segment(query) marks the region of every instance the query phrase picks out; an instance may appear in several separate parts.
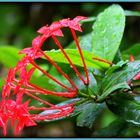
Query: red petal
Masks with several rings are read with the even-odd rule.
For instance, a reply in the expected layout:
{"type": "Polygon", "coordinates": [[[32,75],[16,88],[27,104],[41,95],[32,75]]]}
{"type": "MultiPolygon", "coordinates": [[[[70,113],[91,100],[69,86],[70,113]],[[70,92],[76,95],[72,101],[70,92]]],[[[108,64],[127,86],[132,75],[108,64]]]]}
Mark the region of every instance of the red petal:
{"type": "Polygon", "coordinates": [[[129,58],[131,62],[135,60],[134,59],[133,55],[130,55],[130,58],[129,58]]]}
{"type": "Polygon", "coordinates": [[[44,26],[40,28],[37,32],[41,34],[45,34],[49,33],[49,28],[46,26],[44,26]]]}
{"type": "Polygon", "coordinates": [[[68,19],[64,19],[59,21],[60,24],[64,27],[68,27],[70,21],[69,17],[68,19]]]}
{"type": "Polygon", "coordinates": [[[41,40],[42,39],[41,36],[38,36],[34,38],[32,42],[32,46],[40,46],[41,40]]]}
{"type": "Polygon", "coordinates": [[[62,36],[63,37],[64,36],[61,30],[60,29],[58,30],[53,32],[52,35],[57,36],[62,36]]]}

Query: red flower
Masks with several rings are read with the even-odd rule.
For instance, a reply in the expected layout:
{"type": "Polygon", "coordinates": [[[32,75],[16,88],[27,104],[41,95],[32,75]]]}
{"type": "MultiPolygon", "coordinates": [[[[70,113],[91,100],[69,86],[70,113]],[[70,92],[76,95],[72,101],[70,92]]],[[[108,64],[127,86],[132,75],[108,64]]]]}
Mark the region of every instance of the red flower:
{"type": "MultiPolygon", "coordinates": [[[[26,54],[17,64],[15,68],[9,71],[5,86],[3,88],[2,96],[2,100],[0,104],[0,127],[3,127],[5,136],[6,132],[7,121],[10,119],[12,123],[12,128],[17,121],[15,128],[15,134],[17,134],[26,126],[32,126],[37,125],[35,121],[40,120],[50,120],[55,119],[66,116],[72,113],[74,109],[74,103],[69,104],[61,106],[53,104],[44,100],[37,96],[37,94],[41,94],[48,95],[48,94],[70,98],[72,98],[76,96],[79,90],[75,83],[71,79],[57,64],[57,63],[53,61],[50,57],[45,54],[41,47],[48,37],[52,38],[67,60],[71,66],[73,70],[86,87],[90,83],[89,79],[88,70],[80,46],[79,42],[77,38],[75,30],[82,32],[79,21],[87,18],[80,16],[78,16],[72,20],[68,19],[64,19],[53,23],[49,26],[44,26],[37,31],[42,35],[36,37],[32,42],[32,47],[23,49],[20,53],[26,54]],[[79,52],[84,69],[85,73],[85,77],[79,72],[77,68],[73,63],[63,48],[61,44],[57,38],[57,36],[64,36],[60,28],[69,28],[79,52]],[[50,79],[66,90],[62,92],[51,91],[43,88],[36,85],[31,82],[31,78],[35,70],[38,70],[50,79]],[[65,85],[47,72],[38,65],[35,61],[42,56],[54,66],[66,79],[69,82],[70,86],[65,85]],[[29,100],[23,103],[21,102],[25,95],[36,100],[37,101],[42,103],[46,106],[39,108],[35,106],[30,106],[29,100]],[[31,114],[30,112],[31,110],[46,111],[46,114],[31,114]],[[29,67],[30,64],[30,69],[29,67]]],[[[98,61],[103,61],[101,62],[113,64],[101,59],[95,59],[98,61]]]]}
{"type": "Polygon", "coordinates": [[[14,127],[15,120],[16,121],[18,121],[16,125],[15,132],[16,136],[18,134],[21,129],[25,126],[33,126],[37,124],[32,120],[31,116],[30,118],[30,113],[28,111],[28,107],[29,101],[27,101],[23,104],[21,103],[22,101],[22,94],[24,93],[20,92],[19,93],[18,95],[17,93],[17,97],[16,101],[15,101],[11,99],[6,100],[2,100],[1,104],[0,105],[1,105],[0,112],[1,116],[0,114],[0,126],[4,128],[4,135],[6,135],[6,128],[8,120],[10,119],[13,127],[14,127]]]}

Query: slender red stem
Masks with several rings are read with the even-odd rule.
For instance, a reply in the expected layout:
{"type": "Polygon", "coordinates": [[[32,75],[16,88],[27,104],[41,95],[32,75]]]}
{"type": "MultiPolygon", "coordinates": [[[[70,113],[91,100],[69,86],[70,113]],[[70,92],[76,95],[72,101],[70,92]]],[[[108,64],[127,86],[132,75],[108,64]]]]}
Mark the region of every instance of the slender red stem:
{"type": "Polygon", "coordinates": [[[43,100],[38,97],[31,94],[27,91],[24,92],[24,93],[29,96],[37,100],[38,100],[38,101],[50,106],[54,107],[56,106],[48,102],[43,100]]]}
{"type": "Polygon", "coordinates": [[[53,113],[45,115],[40,116],[42,115],[37,115],[35,114],[31,115],[32,119],[35,120],[46,120],[44,119],[49,120],[58,118],[71,114],[69,113],[73,112],[74,108],[70,108],[69,110],[62,111],[57,113],[53,113]]]}
{"type": "Polygon", "coordinates": [[[34,66],[45,75],[58,84],[64,88],[70,91],[72,91],[72,89],[63,84],[49,74],[41,68],[34,62],[33,61],[30,63],[34,66]]]}
{"type": "MultiPolygon", "coordinates": [[[[28,82],[26,86],[29,88],[33,88],[32,89],[28,89],[26,88],[26,91],[31,92],[37,92],[41,94],[46,94],[46,95],[50,94],[60,96],[72,98],[73,97],[78,93],[76,92],[78,91],[74,90],[70,92],[55,92],[44,89],[37,86],[29,82],[28,82]]],[[[24,90],[25,88],[21,88],[20,86],[19,90],[24,90]]],[[[18,82],[18,80],[14,79],[14,81],[18,82]]],[[[17,88],[15,87],[17,86],[13,87],[13,89],[17,88]]]]}
{"type": "Polygon", "coordinates": [[[70,28],[72,34],[76,44],[81,57],[84,68],[86,75],[87,82],[86,80],[85,84],[89,84],[89,81],[88,70],[84,59],[82,51],[80,47],[80,45],[77,38],[75,31],[76,30],[74,30],[70,28]]]}
{"type": "Polygon", "coordinates": [[[60,111],[64,110],[64,108],[73,106],[74,104],[75,103],[70,103],[72,104],[68,104],[63,106],[57,106],[57,105],[54,107],[49,107],[51,108],[44,107],[38,108],[34,106],[32,106],[28,107],[28,110],[62,110],[60,111]]]}
{"type": "Polygon", "coordinates": [[[66,53],[58,40],[55,36],[52,36],[52,37],[56,44],[60,49],[64,55],[65,57],[68,61],[72,67],[73,69],[79,77],[81,80],[81,82],[82,80],[85,85],[85,82],[83,78],[79,72],[70,59],[66,53]]]}
{"type": "Polygon", "coordinates": [[[34,110],[38,111],[47,110],[54,110],[52,109],[56,110],[55,106],[54,108],[47,108],[45,107],[39,108],[32,106],[27,108],[29,109],[27,110],[34,110]]]}
{"type": "Polygon", "coordinates": [[[106,63],[110,65],[114,64],[113,63],[103,59],[94,57],[92,59],[102,62],[106,63]]]}
{"type": "Polygon", "coordinates": [[[36,91],[40,90],[38,91],[43,91],[45,95],[46,94],[50,94],[58,96],[69,97],[69,98],[74,97],[77,93],[77,91],[65,92],[55,92],[44,89],[41,88],[29,82],[28,83],[29,85],[34,88],[38,90],[36,91]]]}
{"type": "Polygon", "coordinates": [[[53,61],[52,60],[49,56],[47,56],[41,49],[40,51],[49,62],[54,65],[59,72],[65,77],[76,90],[78,90],[78,88],[69,77],[65,72],[64,74],[64,71],[53,61]]]}

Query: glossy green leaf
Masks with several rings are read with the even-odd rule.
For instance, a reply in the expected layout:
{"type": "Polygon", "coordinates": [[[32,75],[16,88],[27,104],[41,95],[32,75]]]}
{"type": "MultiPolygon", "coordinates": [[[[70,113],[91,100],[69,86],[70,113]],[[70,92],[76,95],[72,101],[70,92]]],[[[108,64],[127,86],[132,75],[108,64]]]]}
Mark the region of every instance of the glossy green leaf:
{"type": "Polygon", "coordinates": [[[84,103],[78,106],[76,110],[78,111],[78,109],[80,113],[81,112],[77,118],[77,125],[82,127],[86,126],[84,127],[88,127],[90,128],[94,125],[93,124],[98,117],[99,117],[103,110],[104,106],[104,104],[100,104],[92,102],[91,102],[87,101],[89,102],[84,103]]]}
{"type": "Polygon", "coordinates": [[[110,110],[116,114],[120,116],[123,116],[123,120],[124,119],[127,121],[137,125],[140,125],[140,101],[135,99],[131,94],[131,96],[127,94],[129,93],[122,94],[119,94],[115,93],[117,94],[111,96],[107,101],[107,104],[110,110]]]}
{"type": "Polygon", "coordinates": [[[110,94],[118,89],[120,89],[129,88],[129,87],[126,82],[130,80],[132,80],[132,79],[140,70],[140,61],[133,61],[135,62],[130,62],[125,66],[121,69],[117,71],[112,72],[114,73],[109,73],[103,78],[102,83],[101,89],[100,91],[101,95],[100,93],[101,96],[97,99],[99,100],[102,100],[103,99],[110,94]]]}
{"type": "MultiPolygon", "coordinates": [[[[94,55],[94,54],[84,50],[82,50],[85,61],[86,64],[88,68],[95,68],[99,69],[103,70],[101,69],[105,69],[109,68],[109,64],[108,64],[91,59],[94,57],[98,57],[94,55]]],[[[47,51],[45,52],[53,61],[61,63],[69,64],[69,63],[65,57],[64,57],[63,53],[59,50],[53,50],[51,51],[47,51]]],[[[73,63],[78,66],[83,67],[83,63],[82,63],[80,55],[78,50],[72,49],[65,49],[65,51],[73,63]]]]}
{"type": "Polygon", "coordinates": [[[92,51],[98,56],[109,61],[113,61],[114,58],[117,52],[123,35],[125,24],[125,15],[123,9],[118,5],[113,5],[106,9],[105,10],[105,11],[101,13],[97,16],[97,19],[93,26],[93,30],[92,45],[93,50],[92,51]]]}
{"type": "Polygon", "coordinates": [[[7,67],[10,68],[10,67],[14,67],[18,61],[18,60],[23,56],[18,54],[18,53],[20,50],[16,48],[9,46],[0,46],[0,63],[1,63],[7,67]]]}
{"type": "MultiPolygon", "coordinates": [[[[78,38],[81,49],[84,50],[91,52],[92,52],[92,33],[88,33],[88,34],[81,36],[78,38]]],[[[72,49],[76,49],[76,46],[75,41],[72,41],[67,47],[67,48],[72,49]]]]}
{"type": "Polygon", "coordinates": [[[110,74],[117,70],[117,69],[121,68],[129,62],[127,61],[119,61],[121,62],[116,63],[118,64],[112,65],[113,66],[109,68],[106,72],[106,74],[110,74]]]}

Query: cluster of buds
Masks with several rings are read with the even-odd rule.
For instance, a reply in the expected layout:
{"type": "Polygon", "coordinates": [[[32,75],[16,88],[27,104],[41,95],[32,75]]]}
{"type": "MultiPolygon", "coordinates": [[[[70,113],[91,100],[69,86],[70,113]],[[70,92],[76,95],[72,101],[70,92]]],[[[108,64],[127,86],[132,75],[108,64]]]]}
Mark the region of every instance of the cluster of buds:
{"type": "Polygon", "coordinates": [[[66,73],[59,67],[57,63],[53,61],[50,57],[46,55],[42,48],[43,44],[48,38],[52,38],[55,43],[62,52],[77,76],[82,81],[84,85],[88,85],[89,83],[88,69],[87,69],[83,55],[76,35],[76,31],[82,32],[79,22],[87,18],[82,16],[78,16],[72,20],[68,19],[64,19],[53,23],[49,26],[44,26],[37,31],[40,35],[33,39],[31,47],[23,49],[19,54],[24,54],[24,57],[17,63],[16,67],[10,69],[8,75],[5,85],[3,87],[2,95],[2,99],[0,103],[0,125],[3,129],[4,135],[6,135],[6,129],[8,121],[10,119],[12,128],[15,128],[15,134],[18,135],[21,130],[26,126],[33,126],[37,125],[36,121],[43,120],[50,120],[55,119],[66,116],[73,112],[74,108],[74,103],[69,104],[60,106],[53,104],[37,96],[39,94],[50,95],[48,94],[70,98],[75,97],[77,94],[79,89],[76,85],[66,73]],[[85,73],[85,77],[82,76],[65,51],[62,46],[57,37],[63,37],[62,28],[69,28],[72,34],[74,40],[79,52],[84,69],[85,73]],[[31,82],[31,78],[36,69],[53,81],[65,89],[64,92],[57,92],[42,88],[31,82]],[[67,80],[71,86],[68,86],[64,84],[51,75],[46,71],[39,66],[35,61],[37,59],[43,57],[55,67],[67,80]],[[24,96],[27,96],[39,102],[44,104],[45,107],[30,106],[30,99],[25,101],[24,100],[24,96]],[[52,113],[48,113],[44,115],[38,114],[32,114],[31,111],[35,111],[33,110],[38,111],[51,110],[52,113]],[[30,68],[28,67],[30,64],[30,68]]]}

